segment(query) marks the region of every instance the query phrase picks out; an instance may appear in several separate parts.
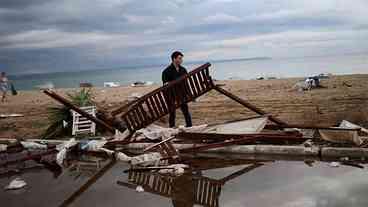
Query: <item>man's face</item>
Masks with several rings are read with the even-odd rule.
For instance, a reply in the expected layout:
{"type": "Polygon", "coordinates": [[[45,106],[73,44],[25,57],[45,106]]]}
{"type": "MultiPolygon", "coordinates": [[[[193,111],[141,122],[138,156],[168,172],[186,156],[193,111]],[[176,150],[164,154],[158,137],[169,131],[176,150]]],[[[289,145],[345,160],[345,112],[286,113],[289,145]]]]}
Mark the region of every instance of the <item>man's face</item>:
{"type": "Polygon", "coordinates": [[[181,65],[183,62],[183,56],[180,55],[175,58],[174,59],[174,63],[177,65],[181,65]]]}

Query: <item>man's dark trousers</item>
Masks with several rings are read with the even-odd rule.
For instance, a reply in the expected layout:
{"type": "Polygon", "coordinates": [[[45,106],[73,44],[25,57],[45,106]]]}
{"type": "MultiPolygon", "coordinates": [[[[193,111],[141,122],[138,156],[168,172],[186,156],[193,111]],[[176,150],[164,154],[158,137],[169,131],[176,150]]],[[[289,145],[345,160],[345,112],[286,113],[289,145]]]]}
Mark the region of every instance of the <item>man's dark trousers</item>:
{"type": "MultiPolygon", "coordinates": [[[[189,104],[185,103],[181,105],[180,108],[184,116],[186,124],[186,127],[192,127],[192,122],[191,115],[188,108],[188,105],[189,104]]],[[[176,112],[174,109],[173,111],[169,113],[169,124],[170,128],[176,127],[175,126],[176,112]]]]}

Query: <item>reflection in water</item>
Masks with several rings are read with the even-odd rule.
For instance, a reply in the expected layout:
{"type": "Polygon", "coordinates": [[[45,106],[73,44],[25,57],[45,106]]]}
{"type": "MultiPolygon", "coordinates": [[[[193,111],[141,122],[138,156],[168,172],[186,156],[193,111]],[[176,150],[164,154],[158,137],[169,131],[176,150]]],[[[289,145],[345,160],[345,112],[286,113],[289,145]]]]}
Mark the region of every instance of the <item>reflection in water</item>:
{"type": "MultiPolygon", "coordinates": [[[[187,206],[205,206],[209,207],[226,206],[307,206],[367,206],[368,200],[365,194],[368,184],[365,180],[368,176],[367,172],[356,167],[366,167],[356,163],[363,163],[367,161],[349,160],[322,160],[315,158],[272,156],[220,155],[198,154],[194,157],[183,157],[183,162],[191,167],[186,173],[178,177],[160,174],[154,171],[129,171],[126,180],[120,177],[122,169],[126,169],[126,165],[120,163],[103,177],[87,191],[77,199],[73,206],[102,206],[94,204],[98,202],[111,206],[121,206],[122,202],[130,206],[167,206],[167,198],[170,199],[169,205],[176,207],[187,206]],[[135,191],[137,186],[142,186],[148,194],[137,195],[135,191]],[[338,168],[333,168],[328,165],[332,161],[337,161],[342,165],[338,168]],[[126,182],[119,181],[118,185],[114,185],[118,178],[126,182]],[[129,188],[119,188],[120,184],[129,188]],[[273,159],[278,161],[270,163],[273,159]],[[343,166],[345,162],[348,166],[343,166]],[[109,196],[107,200],[106,192],[109,196]]],[[[23,206],[28,203],[32,206],[51,206],[57,206],[79,188],[94,174],[104,167],[106,163],[104,159],[95,157],[79,156],[69,158],[69,166],[55,180],[53,172],[42,170],[47,166],[34,160],[7,166],[8,170],[18,168],[24,180],[31,186],[22,191],[0,193],[0,199],[7,206],[23,206]],[[49,201],[43,202],[46,195],[49,201]]],[[[0,174],[0,186],[6,186],[14,177],[7,178],[5,174],[0,174]]]]}
{"type": "MultiPolygon", "coordinates": [[[[56,153],[51,150],[34,150],[30,151],[21,149],[23,150],[12,152],[0,152],[0,178],[7,178],[16,175],[20,175],[35,172],[39,172],[46,169],[47,171],[51,172],[54,178],[58,178],[62,173],[62,169],[56,162],[56,153]]],[[[106,158],[103,158],[74,153],[69,153],[67,159],[65,168],[70,174],[76,178],[82,175],[86,177],[91,176],[101,169],[103,164],[105,164],[106,158]]]]}
{"type": "MultiPolygon", "coordinates": [[[[218,179],[207,177],[202,175],[203,168],[212,169],[221,168],[229,165],[228,161],[224,160],[222,167],[220,162],[213,162],[214,167],[208,161],[202,162],[205,166],[200,166],[198,162],[196,163],[198,168],[193,168],[182,175],[178,176],[163,175],[158,173],[150,172],[135,171],[134,169],[130,170],[128,176],[128,182],[118,181],[118,184],[128,187],[135,190],[138,186],[142,186],[146,192],[170,198],[174,207],[193,207],[195,204],[208,207],[219,207],[219,199],[223,185],[227,182],[237,177],[253,170],[263,165],[262,163],[254,162],[246,167],[222,178],[218,179]]],[[[250,161],[244,161],[247,163],[250,161]]],[[[242,162],[238,162],[238,164],[242,162]]]]}

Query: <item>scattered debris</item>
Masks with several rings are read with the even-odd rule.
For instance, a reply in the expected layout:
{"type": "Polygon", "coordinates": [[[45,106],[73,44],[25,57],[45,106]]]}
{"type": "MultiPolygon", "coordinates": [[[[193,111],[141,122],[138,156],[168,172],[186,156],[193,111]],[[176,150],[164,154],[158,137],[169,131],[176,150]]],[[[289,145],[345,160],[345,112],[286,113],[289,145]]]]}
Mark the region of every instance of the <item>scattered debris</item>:
{"type": "Polygon", "coordinates": [[[128,102],[130,102],[135,101],[142,97],[142,94],[138,93],[134,93],[130,94],[127,98],[128,102]]]}
{"type": "Polygon", "coordinates": [[[313,165],[315,161],[313,160],[304,160],[304,163],[310,167],[313,167],[313,165]]]}
{"type": "Polygon", "coordinates": [[[349,157],[341,157],[340,160],[343,161],[349,161],[349,157]]]}
{"type": "Polygon", "coordinates": [[[119,87],[120,85],[120,84],[116,82],[104,82],[104,87],[110,87],[108,88],[119,87]]]}
{"type": "Polygon", "coordinates": [[[335,128],[345,129],[347,130],[339,130],[339,131],[328,129],[320,129],[319,132],[321,136],[321,138],[327,141],[337,143],[350,143],[354,144],[358,146],[362,144],[363,142],[358,135],[358,130],[354,130],[347,128],[341,127],[337,127],[335,128]]]}
{"type": "Polygon", "coordinates": [[[2,144],[0,144],[0,152],[4,152],[8,150],[7,149],[8,145],[2,144]]]}
{"type": "Polygon", "coordinates": [[[139,186],[136,187],[136,191],[140,193],[143,192],[144,192],[144,188],[143,187],[139,185],[139,186]]]}
{"type": "Polygon", "coordinates": [[[174,165],[170,165],[166,166],[166,169],[163,169],[159,170],[159,173],[162,174],[169,174],[175,176],[179,176],[183,174],[184,174],[185,170],[186,169],[190,167],[184,164],[172,164],[174,165]]]}
{"type": "MultiPolygon", "coordinates": [[[[341,148],[325,148],[318,135],[329,144],[334,143],[344,143],[362,145],[358,132],[364,129],[344,120],[339,127],[296,125],[289,124],[275,117],[215,84],[209,74],[209,63],[203,65],[192,71],[185,76],[153,91],[144,95],[132,93],[128,104],[99,117],[92,116],[83,109],[75,106],[67,100],[48,89],[45,93],[75,111],[83,117],[105,128],[115,135],[115,140],[103,140],[81,141],[79,150],[91,152],[101,152],[111,157],[115,160],[122,161],[130,164],[129,177],[133,182],[128,185],[140,192],[149,192],[157,190],[150,181],[151,178],[161,182],[167,187],[178,177],[185,177],[187,173],[193,173],[195,167],[188,164],[185,156],[197,157],[200,152],[209,151],[222,151],[261,154],[315,156],[321,158],[325,155],[332,157],[350,156],[354,158],[366,153],[362,147],[360,152],[353,151],[350,147],[348,152],[344,151],[343,155],[335,152],[341,148]],[[174,129],[162,127],[152,124],[179,107],[182,104],[191,102],[213,89],[261,116],[209,126],[205,125],[196,126],[188,128],[182,127],[174,129]],[[138,155],[132,156],[125,151],[116,151],[128,149],[135,145],[140,146],[138,155]],[[170,179],[166,180],[159,177],[164,174],[170,175],[170,179]]],[[[209,192],[215,192],[228,180],[262,165],[262,163],[254,163],[242,170],[220,180],[210,179],[198,174],[191,182],[202,182],[208,184],[209,192]]],[[[58,146],[57,163],[62,166],[69,150],[78,143],[72,139],[58,146]]],[[[302,88],[308,90],[314,87],[320,87],[319,76],[306,78],[302,88]]],[[[344,165],[358,166],[348,158],[344,158],[337,162],[328,163],[332,167],[338,167],[344,165]]],[[[146,86],[147,82],[135,82],[132,86],[146,86]]],[[[214,193],[212,203],[218,202],[218,195],[214,193]]],[[[313,166],[313,160],[305,160],[306,165],[313,166]]],[[[161,192],[157,194],[172,196],[167,193],[161,192]]],[[[104,87],[115,87],[112,83],[104,87]]]]}
{"type": "Polygon", "coordinates": [[[366,129],[360,126],[350,122],[346,120],[343,120],[340,124],[339,128],[340,127],[350,129],[361,129],[359,130],[365,133],[368,134],[368,129],[366,129]]]}
{"type": "Polygon", "coordinates": [[[352,84],[349,84],[344,81],[342,84],[344,86],[348,87],[352,87],[352,84]]]}
{"type": "Polygon", "coordinates": [[[311,139],[309,139],[307,140],[303,143],[304,148],[305,147],[312,147],[313,145],[313,141],[311,139]]]}
{"type": "Polygon", "coordinates": [[[151,81],[146,81],[148,82],[144,81],[137,81],[131,84],[132,87],[136,87],[149,86],[155,84],[151,81]]]}
{"type": "Polygon", "coordinates": [[[338,162],[333,162],[329,163],[329,166],[332,167],[339,167],[340,165],[340,163],[338,162]]]}
{"type": "Polygon", "coordinates": [[[152,124],[144,128],[139,130],[135,132],[131,139],[132,140],[139,141],[147,139],[150,140],[163,140],[176,135],[181,132],[201,132],[207,129],[207,125],[202,125],[189,127],[179,126],[179,128],[167,128],[163,127],[153,124],[152,124]]]}
{"type": "Polygon", "coordinates": [[[297,90],[298,92],[302,92],[306,90],[310,90],[310,85],[304,81],[300,81],[296,83],[293,87],[293,89],[297,90]]]}
{"type": "Polygon", "coordinates": [[[47,83],[39,85],[38,85],[35,87],[41,90],[51,90],[55,88],[54,84],[51,82],[47,82],[47,83]]]}
{"type": "Polygon", "coordinates": [[[6,190],[15,190],[19,189],[24,188],[27,184],[22,178],[18,177],[16,178],[9,183],[10,184],[6,186],[5,189],[6,190]]]}
{"type": "Polygon", "coordinates": [[[56,149],[60,152],[57,153],[56,160],[59,166],[63,167],[64,161],[67,155],[68,150],[74,146],[78,144],[78,142],[73,138],[68,141],[57,146],[56,145],[56,149]]]}
{"type": "Polygon", "coordinates": [[[160,153],[153,152],[155,153],[148,153],[136,156],[131,158],[131,163],[132,165],[149,166],[151,165],[156,166],[158,165],[162,157],[160,153]]]}
{"type": "Polygon", "coordinates": [[[46,145],[41,144],[34,142],[24,141],[22,141],[20,142],[25,149],[34,150],[38,150],[42,149],[44,150],[48,149],[48,146],[46,145]]]}
{"type": "Polygon", "coordinates": [[[0,114],[0,119],[10,118],[23,117],[25,116],[22,114],[0,114]]]}
{"type": "MultiPolygon", "coordinates": [[[[72,130],[72,134],[73,136],[79,134],[88,134],[95,135],[96,133],[96,124],[92,121],[84,117],[79,113],[73,110],[72,111],[73,121],[72,130]]],[[[92,116],[95,117],[96,117],[96,106],[83,106],[85,107],[80,107],[80,109],[92,116]]]]}
{"type": "Polygon", "coordinates": [[[225,134],[243,134],[256,133],[262,131],[265,126],[266,126],[268,119],[268,117],[262,117],[258,118],[255,118],[232,122],[224,124],[215,125],[204,130],[204,132],[214,133],[225,134]]]}
{"type": "Polygon", "coordinates": [[[107,142],[106,140],[88,140],[83,143],[80,143],[80,146],[81,150],[88,151],[100,151],[104,146],[107,142]]]}

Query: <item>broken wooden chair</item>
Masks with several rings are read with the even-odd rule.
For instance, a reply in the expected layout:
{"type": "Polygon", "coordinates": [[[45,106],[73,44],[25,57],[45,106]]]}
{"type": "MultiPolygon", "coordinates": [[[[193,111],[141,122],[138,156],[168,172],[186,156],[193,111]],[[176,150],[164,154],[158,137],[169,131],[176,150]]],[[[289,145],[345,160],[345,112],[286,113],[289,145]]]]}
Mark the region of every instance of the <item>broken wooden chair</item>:
{"type": "MultiPolygon", "coordinates": [[[[96,124],[92,121],[83,116],[77,112],[73,110],[71,110],[72,116],[73,117],[72,134],[73,136],[81,134],[88,134],[95,135],[96,133],[96,124]]],[[[94,106],[88,106],[84,107],[81,107],[79,108],[92,116],[96,117],[96,107],[94,106]]]]}

